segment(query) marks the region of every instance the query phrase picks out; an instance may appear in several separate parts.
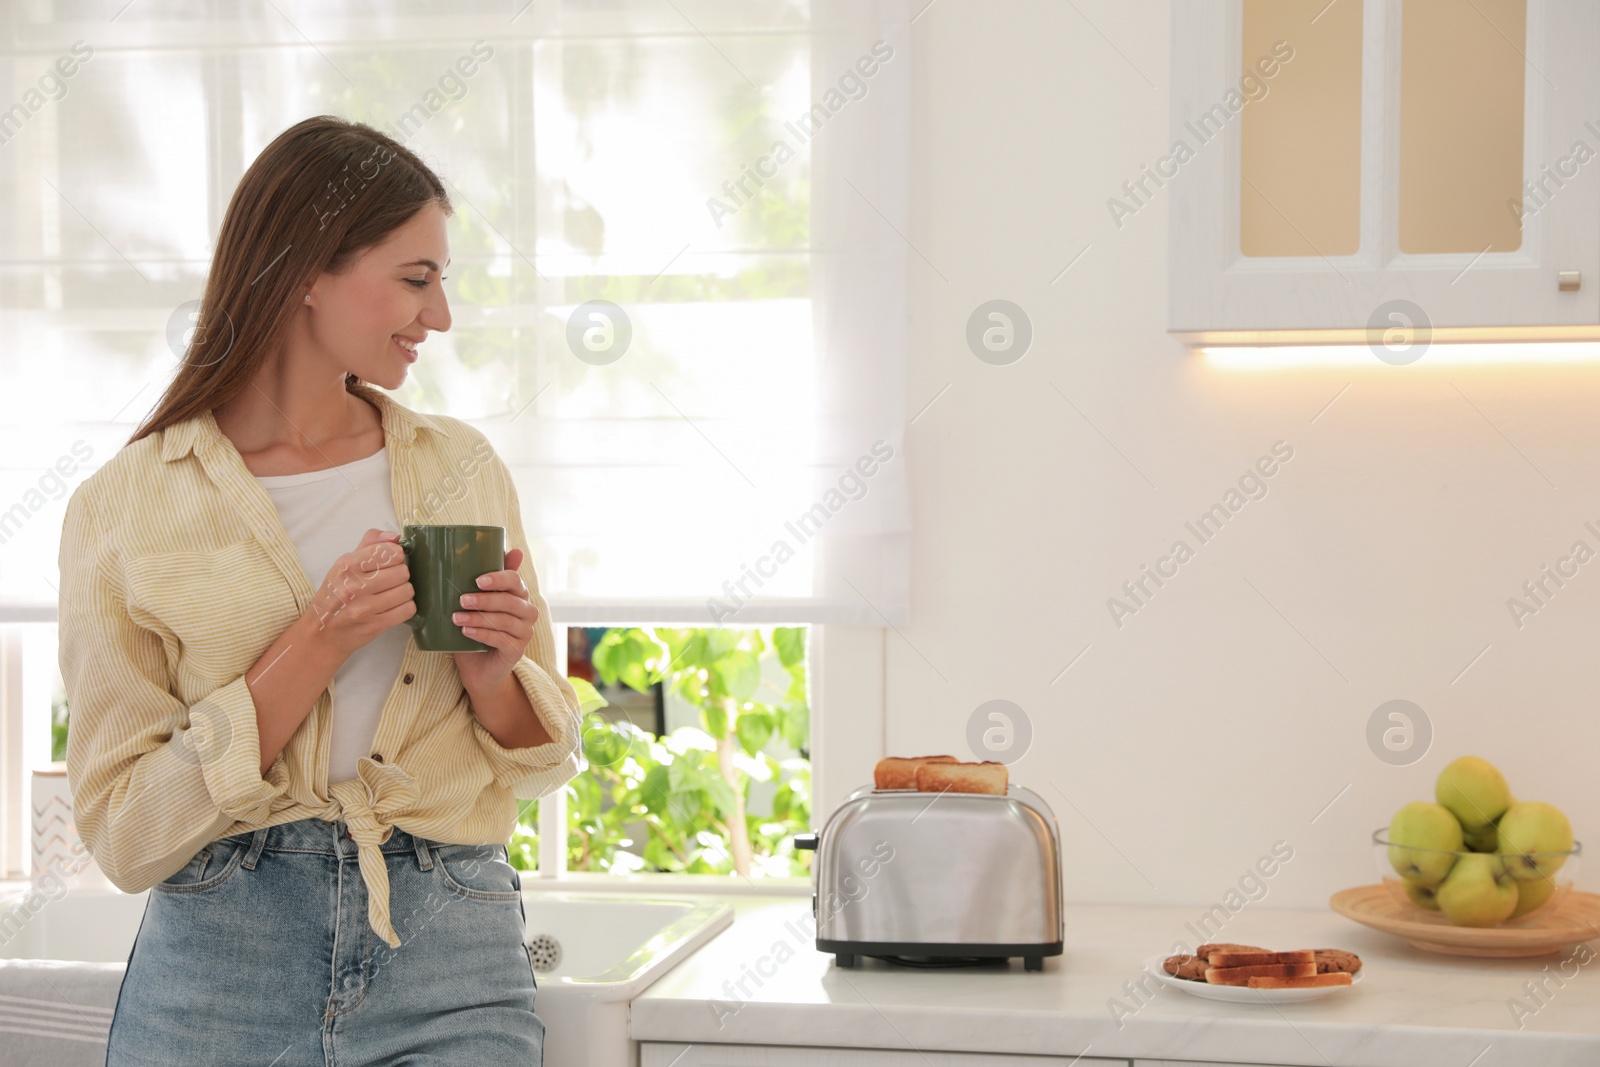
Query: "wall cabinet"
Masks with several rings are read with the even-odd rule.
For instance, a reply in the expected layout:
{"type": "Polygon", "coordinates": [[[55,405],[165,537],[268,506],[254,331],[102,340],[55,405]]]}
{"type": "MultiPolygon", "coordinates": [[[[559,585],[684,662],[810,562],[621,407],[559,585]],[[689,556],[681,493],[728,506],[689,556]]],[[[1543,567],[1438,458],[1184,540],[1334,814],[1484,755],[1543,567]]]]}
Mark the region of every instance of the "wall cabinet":
{"type": "Polygon", "coordinates": [[[1590,0],[1475,0],[1470,5],[1427,0],[1175,0],[1171,20],[1170,148],[1122,187],[1129,214],[1162,195],[1169,196],[1169,329],[1191,341],[1371,340],[1370,330],[1428,326],[1436,339],[1600,338],[1600,62],[1600,4],[1590,0]]]}

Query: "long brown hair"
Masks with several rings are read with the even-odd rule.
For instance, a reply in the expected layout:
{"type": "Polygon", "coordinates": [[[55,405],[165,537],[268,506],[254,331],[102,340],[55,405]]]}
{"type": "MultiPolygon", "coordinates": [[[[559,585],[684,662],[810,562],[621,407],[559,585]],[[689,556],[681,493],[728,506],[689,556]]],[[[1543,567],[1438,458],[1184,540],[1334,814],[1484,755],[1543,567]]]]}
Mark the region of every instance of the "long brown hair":
{"type": "Polygon", "coordinates": [[[322,114],[299,122],[273,139],[244,173],[226,211],[190,340],[171,384],[128,443],[220,406],[242,393],[264,362],[281,348],[304,287],[323,272],[340,274],[365,250],[377,244],[429,203],[437,203],[447,216],[454,212],[441,181],[415,154],[390,137],[366,125],[322,114]]]}

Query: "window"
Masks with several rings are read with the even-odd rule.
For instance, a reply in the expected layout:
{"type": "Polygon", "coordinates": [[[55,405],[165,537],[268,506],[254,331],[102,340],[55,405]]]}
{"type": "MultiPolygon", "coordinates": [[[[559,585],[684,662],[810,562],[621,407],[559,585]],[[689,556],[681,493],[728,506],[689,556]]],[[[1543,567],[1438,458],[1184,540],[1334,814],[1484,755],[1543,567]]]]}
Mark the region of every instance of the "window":
{"type": "MultiPolygon", "coordinates": [[[[209,266],[210,245],[241,172],[276,133],[312,113],[364,120],[406,143],[442,175],[453,198],[450,332],[432,337],[397,400],[470,420],[488,435],[517,478],[533,558],[555,623],[749,627],[807,623],[867,628],[907,623],[909,516],[903,434],[909,35],[906,10],[891,0],[697,0],[670,5],[634,0],[545,0],[510,14],[499,0],[392,4],[380,27],[354,0],[242,5],[143,0],[92,30],[37,7],[7,13],[0,41],[11,99],[0,99],[0,324],[11,343],[0,354],[0,437],[11,463],[0,475],[0,623],[53,621],[59,520],[70,489],[117,451],[169,380],[209,266]]],[[[50,699],[14,694],[3,711],[29,719],[29,756],[12,744],[0,811],[12,871],[22,822],[20,767],[45,758],[50,699]]]]}

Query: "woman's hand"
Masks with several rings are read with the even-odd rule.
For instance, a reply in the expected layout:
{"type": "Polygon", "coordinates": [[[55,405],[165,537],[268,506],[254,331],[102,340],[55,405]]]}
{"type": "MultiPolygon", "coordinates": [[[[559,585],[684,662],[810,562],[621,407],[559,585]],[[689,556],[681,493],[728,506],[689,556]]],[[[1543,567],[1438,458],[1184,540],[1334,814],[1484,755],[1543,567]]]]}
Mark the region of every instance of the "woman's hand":
{"type": "Polygon", "coordinates": [[[312,634],[342,661],[393,626],[404,622],[415,614],[414,592],[397,533],[369,528],[356,549],[337,558],[302,617],[312,634]]]}
{"type": "Polygon", "coordinates": [[[462,626],[465,636],[489,646],[489,651],[452,653],[462,682],[469,695],[492,693],[511,676],[512,668],[524,654],[531,639],[538,613],[517,570],[525,555],[519,547],[505,554],[505,569],[483,575],[478,580],[479,592],[462,594],[460,608],[452,616],[452,621],[462,626]]]}

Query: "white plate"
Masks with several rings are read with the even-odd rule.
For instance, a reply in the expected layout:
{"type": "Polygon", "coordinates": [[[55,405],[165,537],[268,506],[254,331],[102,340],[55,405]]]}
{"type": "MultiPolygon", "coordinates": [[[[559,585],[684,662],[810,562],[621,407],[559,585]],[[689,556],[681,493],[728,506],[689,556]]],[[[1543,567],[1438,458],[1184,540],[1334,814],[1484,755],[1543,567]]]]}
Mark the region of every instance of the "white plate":
{"type": "Polygon", "coordinates": [[[1163,962],[1172,954],[1164,953],[1148,958],[1143,965],[1144,969],[1168,985],[1198,997],[1227,1002],[1259,1005],[1289,1003],[1314,999],[1348,990],[1363,980],[1365,968],[1353,975],[1352,986],[1330,986],[1294,989],[1254,989],[1247,987],[1215,984],[1173,977],[1164,971],[1163,962]]]}

